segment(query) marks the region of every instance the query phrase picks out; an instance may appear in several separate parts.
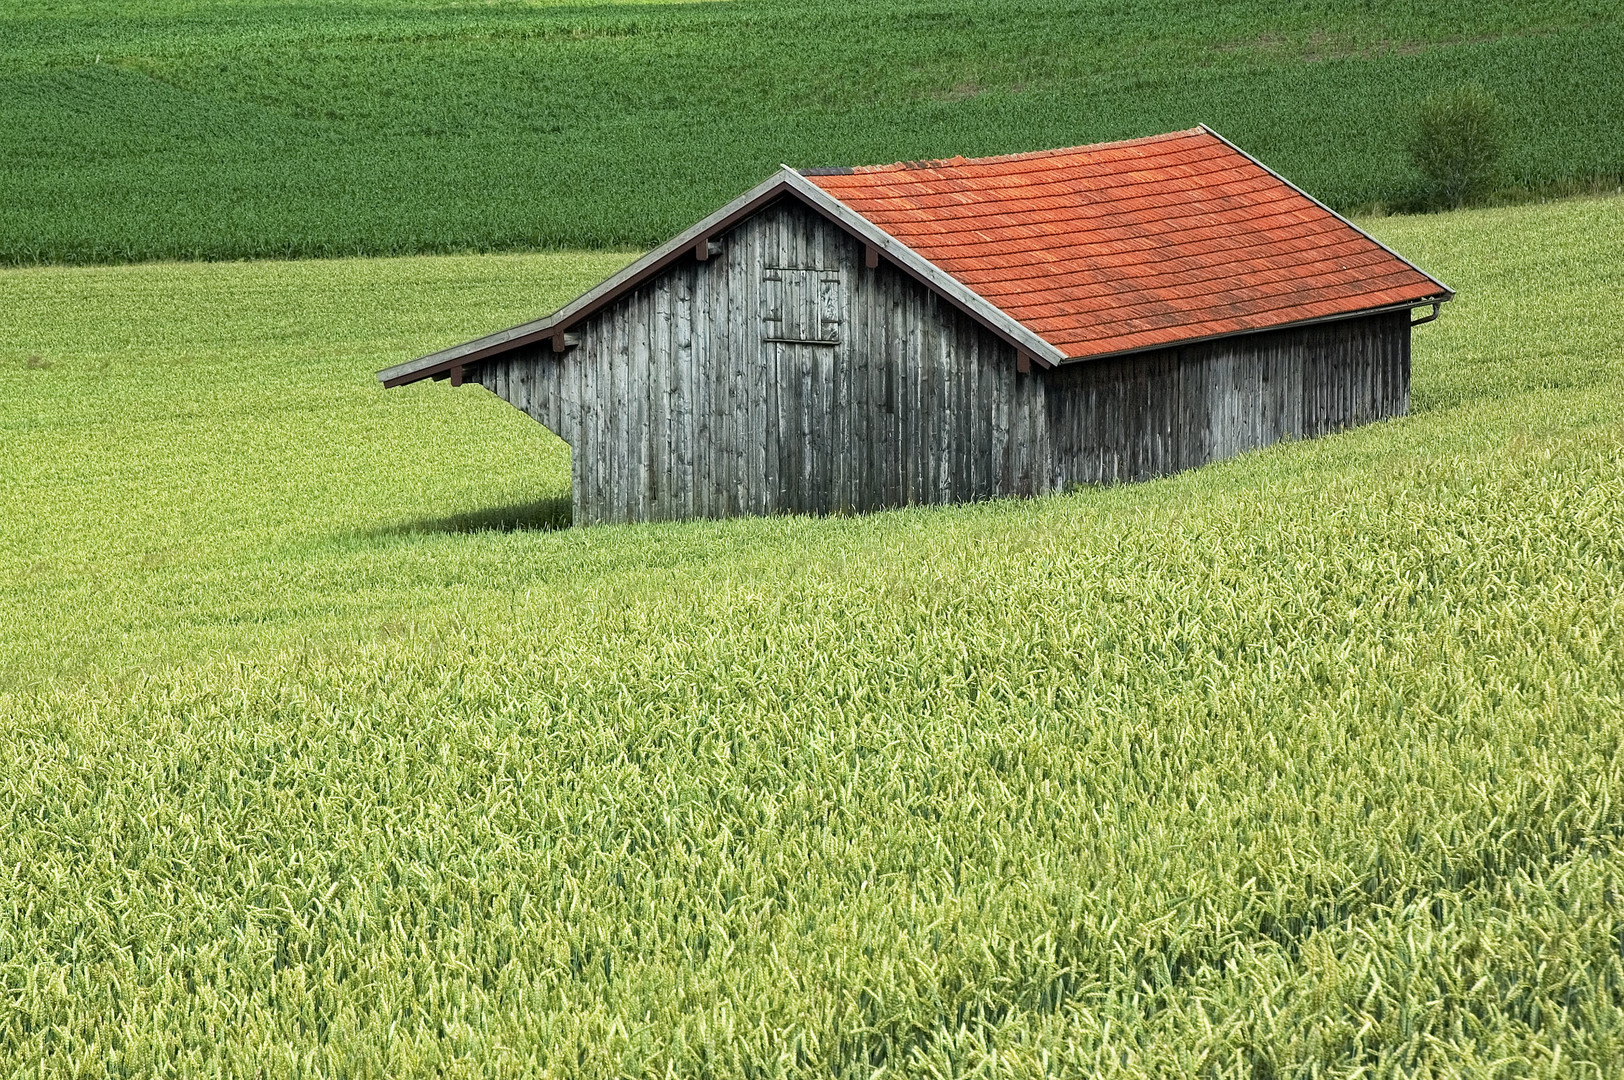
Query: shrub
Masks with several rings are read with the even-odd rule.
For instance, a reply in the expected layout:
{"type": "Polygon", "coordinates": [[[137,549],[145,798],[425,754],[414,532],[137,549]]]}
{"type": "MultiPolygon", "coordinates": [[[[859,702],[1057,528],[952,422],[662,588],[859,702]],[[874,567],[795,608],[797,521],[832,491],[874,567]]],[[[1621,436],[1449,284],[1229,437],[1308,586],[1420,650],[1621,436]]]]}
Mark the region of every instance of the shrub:
{"type": "Polygon", "coordinates": [[[1414,165],[1424,179],[1424,203],[1436,207],[1455,207],[1482,197],[1492,190],[1499,176],[1499,165],[1503,148],[1503,121],[1500,106],[1491,92],[1473,82],[1432,96],[1423,101],[1408,148],[1414,165]]]}

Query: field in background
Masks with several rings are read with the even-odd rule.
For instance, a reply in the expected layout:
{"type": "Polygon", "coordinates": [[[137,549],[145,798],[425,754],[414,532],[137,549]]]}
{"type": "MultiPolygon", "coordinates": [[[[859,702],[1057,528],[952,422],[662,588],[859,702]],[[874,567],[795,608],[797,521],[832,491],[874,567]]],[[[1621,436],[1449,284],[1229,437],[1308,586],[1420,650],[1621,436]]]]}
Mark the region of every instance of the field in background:
{"type": "Polygon", "coordinates": [[[0,14],[0,264],[653,245],[763,178],[780,164],[848,164],[1017,151],[1149,134],[1207,122],[1336,207],[1405,200],[1415,188],[1402,148],[1418,102],[1436,90],[1479,79],[1498,95],[1512,120],[1505,184],[1535,189],[1624,176],[1624,29],[1617,4],[1580,0],[1462,4],[1438,0],[1329,3],[994,0],[752,1],[687,4],[418,3],[365,0],[343,4],[147,0],[68,7],[28,0],[0,14]]]}
{"type": "Polygon", "coordinates": [[[1624,1066],[1624,308],[1624,201],[1613,198],[1377,222],[1379,235],[1462,291],[1416,341],[1415,416],[1149,483],[1051,498],[822,520],[792,518],[556,531],[568,483],[565,447],[480,388],[379,390],[372,369],[544,310],[629,255],[548,255],[0,271],[0,688],[0,1059],[17,1072],[411,1076],[900,1074],[1285,1075],[1617,1075],[1624,1066]]]}

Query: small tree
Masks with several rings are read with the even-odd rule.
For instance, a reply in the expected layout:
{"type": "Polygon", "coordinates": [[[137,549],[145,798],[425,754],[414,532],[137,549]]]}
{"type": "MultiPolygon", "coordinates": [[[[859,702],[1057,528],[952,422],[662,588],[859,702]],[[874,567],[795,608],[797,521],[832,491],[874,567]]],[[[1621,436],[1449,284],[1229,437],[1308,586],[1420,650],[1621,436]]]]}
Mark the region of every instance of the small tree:
{"type": "Polygon", "coordinates": [[[1469,83],[1429,97],[1422,103],[1415,130],[1408,146],[1412,162],[1424,179],[1426,200],[1433,206],[1455,207],[1488,194],[1497,182],[1503,145],[1503,118],[1499,104],[1491,92],[1478,83],[1469,83]]]}

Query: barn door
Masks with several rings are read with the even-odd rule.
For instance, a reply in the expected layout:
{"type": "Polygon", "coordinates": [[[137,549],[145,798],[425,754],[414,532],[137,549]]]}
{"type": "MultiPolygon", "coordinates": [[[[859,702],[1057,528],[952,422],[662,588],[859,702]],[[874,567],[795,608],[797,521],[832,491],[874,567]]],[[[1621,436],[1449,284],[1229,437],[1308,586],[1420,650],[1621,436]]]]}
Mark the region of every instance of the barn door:
{"type": "Polygon", "coordinates": [[[837,416],[836,369],[842,329],[839,270],[787,267],[767,267],[763,277],[761,317],[765,367],[771,381],[769,401],[775,403],[768,421],[775,430],[768,432],[769,478],[776,490],[771,509],[822,513],[834,509],[834,478],[839,465],[834,459],[837,416]]]}

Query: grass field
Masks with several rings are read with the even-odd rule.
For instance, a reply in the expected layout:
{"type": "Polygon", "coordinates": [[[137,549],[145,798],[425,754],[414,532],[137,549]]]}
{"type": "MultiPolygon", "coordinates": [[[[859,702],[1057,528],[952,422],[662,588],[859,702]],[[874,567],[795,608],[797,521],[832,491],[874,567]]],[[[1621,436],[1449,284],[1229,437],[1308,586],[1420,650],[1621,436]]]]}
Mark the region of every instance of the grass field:
{"type": "Polygon", "coordinates": [[[1437,90],[1480,79],[1501,98],[1511,122],[1504,185],[1535,189],[1624,176],[1624,32],[1617,3],[1580,0],[1492,3],[1169,0],[874,0],[643,4],[469,3],[134,0],[88,5],[12,0],[0,17],[0,264],[316,256],[655,244],[766,176],[780,164],[844,164],[1017,151],[1140,135],[1209,123],[1336,207],[1401,202],[1416,191],[1402,148],[1419,102],[1437,90]]]}
{"type": "Polygon", "coordinates": [[[557,530],[568,478],[563,445],[479,388],[378,389],[374,368],[543,310],[629,255],[544,255],[0,271],[0,802],[0,1071],[18,1075],[577,1076],[902,1075],[1616,1076],[1624,1071],[1624,389],[1624,201],[1617,197],[1375,222],[1379,235],[1461,290],[1440,321],[1417,332],[1414,416],[1148,483],[1031,501],[835,518],[557,530]]]}

